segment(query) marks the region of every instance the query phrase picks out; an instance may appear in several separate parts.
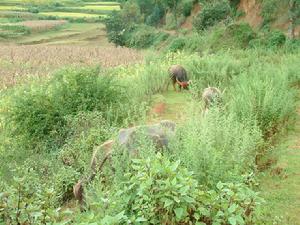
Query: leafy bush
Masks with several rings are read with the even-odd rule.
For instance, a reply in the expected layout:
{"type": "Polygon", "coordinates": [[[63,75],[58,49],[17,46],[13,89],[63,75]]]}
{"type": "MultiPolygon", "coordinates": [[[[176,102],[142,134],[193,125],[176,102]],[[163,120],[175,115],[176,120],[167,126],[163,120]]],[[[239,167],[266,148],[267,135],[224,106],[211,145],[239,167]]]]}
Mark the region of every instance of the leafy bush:
{"type": "Polygon", "coordinates": [[[161,41],[165,40],[167,36],[165,33],[158,31],[154,28],[150,26],[142,25],[140,25],[135,27],[133,31],[126,36],[126,46],[137,48],[139,49],[151,47],[155,44],[153,43],[158,44],[160,40],[161,41]]]}
{"type": "Polygon", "coordinates": [[[229,14],[231,10],[229,3],[225,0],[221,1],[217,1],[216,3],[210,4],[206,4],[201,11],[194,20],[193,23],[194,28],[199,32],[206,29],[211,26],[215,25],[218,22],[226,18],[229,14]]]}
{"type": "Polygon", "coordinates": [[[29,9],[28,7],[28,12],[33,13],[39,13],[39,8],[37,7],[30,7],[29,9]]]}
{"type": "MultiPolygon", "coordinates": [[[[11,98],[10,96],[8,109],[6,113],[7,125],[11,128],[12,134],[23,137],[32,144],[49,142],[53,146],[62,146],[67,131],[63,129],[66,125],[66,115],[75,115],[81,111],[91,111],[96,110],[105,113],[112,110],[117,110],[125,96],[123,90],[111,76],[101,76],[99,69],[80,69],[70,68],[56,73],[49,81],[42,84],[34,84],[30,87],[17,88],[11,98]]],[[[115,117],[114,122],[120,119],[120,117],[115,117]]],[[[105,114],[106,118],[109,118],[109,114],[105,114]]]]}
{"type": "Polygon", "coordinates": [[[153,10],[152,14],[149,15],[146,19],[145,23],[148,25],[154,26],[159,24],[159,23],[163,17],[165,12],[163,7],[159,6],[161,5],[156,4],[153,10]]]}
{"type": "Polygon", "coordinates": [[[184,2],[183,0],[183,14],[186,18],[187,17],[191,15],[191,12],[193,8],[193,1],[189,0],[185,0],[184,2]]]}
{"type": "Polygon", "coordinates": [[[286,40],[286,36],[280,31],[271,31],[268,36],[266,42],[267,40],[267,46],[272,47],[278,47],[282,46],[285,42],[286,40]]]}
{"type": "Polygon", "coordinates": [[[103,117],[103,113],[96,111],[92,112],[80,112],[75,116],[71,116],[67,117],[67,123],[66,128],[68,131],[68,136],[65,143],[58,154],[58,158],[64,165],[72,167],[78,171],[83,172],[86,168],[88,166],[87,162],[89,162],[93,151],[94,147],[105,141],[109,139],[117,128],[110,126],[109,122],[103,117]]]}
{"type": "Polygon", "coordinates": [[[250,118],[255,119],[265,135],[274,132],[274,129],[294,112],[294,91],[289,89],[289,81],[284,73],[269,67],[263,69],[256,66],[255,71],[251,71],[251,75],[243,75],[235,79],[235,86],[232,93],[239,93],[238,95],[232,96],[233,100],[231,107],[234,107],[234,110],[240,118],[250,118]]]}
{"type": "Polygon", "coordinates": [[[51,223],[59,220],[60,215],[60,209],[56,209],[53,204],[55,196],[54,190],[51,188],[47,188],[38,182],[36,178],[32,174],[28,174],[24,177],[15,177],[12,185],[3,184],[0,186],[6,189],[4,190],[0,190],[0,223],[7,224],[31,224],[29,223],[42,224],[51,223]]]}
{"type": "Polygon", "coordinates": [[[194,179],[193,174],[180,165],[180,161],[172,162],[159,153],[157,155],[143,159],[136,159],[132,161],[130,172],[125,175],[125,180],[120,184],[110,187],[110,191],[104,188],[99,188],[99,184],[95,187],[97,191],[95,195],[91,196],[90,201],[91,211],[78,217],[79,224],[90,223],[101,220],[101,224],[126,224],[130,223],[155,224],[191,224],[242,224],[250,221],[251,217],[254,213],[255,208],[261,201],[256,192],[253,191],[244,184],[222,183],[218,183],[216,190],[207,191],[194,179]]]}
{"type": "MultiPolygon", "coordinates": [[[[171,149],[174,154],[180,159],[189,170],[193,171],[200,183],[211,187],[215,185],[220,181],[225,182],[230,182],[238,180],[241,175],[247,171],[254,169],[256,151],[262,141],[260,131],[257,126],[253,125],[244,119],[243,123],[239,122],[233,114],[228,115],[224,112],[216,109],[211,109],[204,119],[197,113],[189,119],[184,126],[179,129],[176,139],[181,141],[175,142],[171,149]]],[[[193,111],[200,112],[199,106],[191,109],[193,111]]]]}
{"type": "Polygon", "coordinates": [[[126,29],[126,25],[124,20],[119,12],[113,11],[108,17],[104,19],[104,22],[106,26],[108,40],[113,43],[120,46],[124,46],[125,45],[124,32],[126,29]]]}
{"type": "Polygon", "coordinates": [[[179,37],[180,38],[176,38],[173,40],[172,41],[167,48],[168,51],[172,52],[176,52],[180,50],[183,50],[186,44],[185,42],[185,38],[179,37]]]}
{"type": "Polygon", "coordinates": [[[232,35],[234,39],[235,42],[239,44],[240,47],[248,47],[249,42],[253,39],[255,38],[255,33],[252,29],[249,24],[245,23],[240,23],[242,24],[233,24],[229,26],[228,27],[226,30],[228,33],[228,35],[232,35]]]}
{"type": "MultiPolygon", "coordinates": [[[[273,21],[276,17],[276,13],[279,8],[280,2],[283,2],[279,0],[263,0],[262,3],[262,13],[261,13],[264,19],[264,23],[265,25],[268,24],[273,21]]],[[[286,1],[285,5],[287,3],[286,1]]]]}

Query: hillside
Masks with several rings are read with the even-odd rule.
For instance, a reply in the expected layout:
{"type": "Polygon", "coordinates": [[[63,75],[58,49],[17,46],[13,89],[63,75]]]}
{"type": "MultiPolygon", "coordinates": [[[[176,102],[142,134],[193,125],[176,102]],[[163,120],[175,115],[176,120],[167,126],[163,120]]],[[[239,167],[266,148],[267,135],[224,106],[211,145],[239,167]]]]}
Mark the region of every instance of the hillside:
{"type": "Polygon", "coordinates": [[[0,3],[0,225],[33,225],[37,224],[76,225],[256,225],[300,225],[299,214],[299,131],[300,43],[299,34],[300,2],[296,0],[127,0],[111,1],[89,0],[7,0],[0,3]]]}

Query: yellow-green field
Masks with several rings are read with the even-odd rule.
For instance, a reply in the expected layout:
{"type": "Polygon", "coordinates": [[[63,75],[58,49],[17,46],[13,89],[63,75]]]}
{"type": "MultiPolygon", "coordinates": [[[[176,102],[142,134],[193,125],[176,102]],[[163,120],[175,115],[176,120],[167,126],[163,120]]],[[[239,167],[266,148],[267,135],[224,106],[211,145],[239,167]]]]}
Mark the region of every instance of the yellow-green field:
{"type": "Polygon", "coordinates": [[[78,8],[90,10],[101,10],[105,11],[120,10],[120,6],[118,5],[86,5],[82,7],[75,7],[78,8]]]}
{"type": "Polygon", "coordinates": [[[25,8],[16,6],[10,6],[0,5],[0,10],[3,11],[16,11],[27,10],[25,8]]]}
{"type": "Polygon", "coordinates": [[[63,18],[94,18],[105,17],[106,15],[93,14],[83,13],[67,12],[42,12],[38,14],[48,16],[53,16],[63,18]]]}
{"type": "Polygon", "coordinates": [[[90,5],[119,5],[119,3],[117,2],[88,2],[85,4],[90,5]]]}

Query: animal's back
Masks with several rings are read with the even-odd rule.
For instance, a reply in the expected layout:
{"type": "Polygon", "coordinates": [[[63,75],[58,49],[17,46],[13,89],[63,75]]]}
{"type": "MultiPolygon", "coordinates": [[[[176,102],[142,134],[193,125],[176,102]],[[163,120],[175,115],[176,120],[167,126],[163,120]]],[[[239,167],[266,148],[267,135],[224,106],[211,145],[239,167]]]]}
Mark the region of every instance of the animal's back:
{"type": "Polygon", "coordinates": [[[176,78],[181,82],[189,80],[187,78],[187,73],[186,71],[182,66],[178,65],[172,65],[169,69],[169,73],[172,79],[172,80],[176,80],[176,78]]]}

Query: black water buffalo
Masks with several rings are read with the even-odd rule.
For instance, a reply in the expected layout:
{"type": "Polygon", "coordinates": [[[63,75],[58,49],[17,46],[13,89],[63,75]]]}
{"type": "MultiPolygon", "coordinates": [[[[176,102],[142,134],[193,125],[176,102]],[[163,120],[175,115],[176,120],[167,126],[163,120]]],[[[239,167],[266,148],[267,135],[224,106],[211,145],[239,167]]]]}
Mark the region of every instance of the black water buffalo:
{"type": "Polygon", "coordinates": [[[187,76],[187,72],[182,66],[178,65],[172,65],[168,70],[170,77],[171,80],[173,84],[174,89],[176,92],[176,82],[178,85],[181,92],[181,88],[186,89],[188,89],[188,87],[190,83],[187,76]]]}

